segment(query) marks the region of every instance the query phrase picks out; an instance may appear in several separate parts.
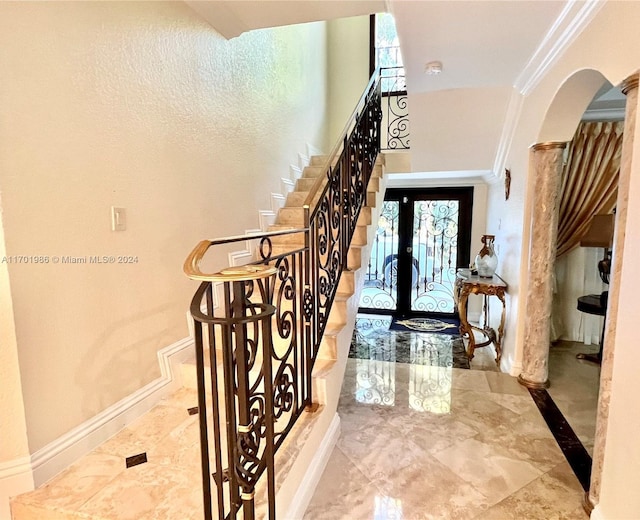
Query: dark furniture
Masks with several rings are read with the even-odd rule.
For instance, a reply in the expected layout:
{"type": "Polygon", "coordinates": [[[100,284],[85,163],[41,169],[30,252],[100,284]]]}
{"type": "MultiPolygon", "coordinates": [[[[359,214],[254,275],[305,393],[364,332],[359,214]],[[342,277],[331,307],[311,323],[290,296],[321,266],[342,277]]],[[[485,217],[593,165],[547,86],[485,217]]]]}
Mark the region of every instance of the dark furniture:
{"type": "MultiPolygon", "coordinates": [[[[608,291],[604,291],[601,295],[592,294],[579,297],[577,301],[577,309],[582,312],[593,315],[604,316],[606,322],[606,313],[608,297],[608,291]]],[[[598,354],[580,353],[575,356],[579,359],[582,359],[600,364],[601,363],[604,340],[605,324],[602,329],[602,330],[598,354]]]]}

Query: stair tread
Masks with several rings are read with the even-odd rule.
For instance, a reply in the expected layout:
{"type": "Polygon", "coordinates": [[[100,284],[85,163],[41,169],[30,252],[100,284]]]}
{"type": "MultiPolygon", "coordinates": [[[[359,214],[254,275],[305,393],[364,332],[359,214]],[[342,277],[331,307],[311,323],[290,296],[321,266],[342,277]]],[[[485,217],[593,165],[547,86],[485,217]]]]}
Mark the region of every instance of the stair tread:
{"type": "Polygon", "coordinates": [[[346,325],[346,323],[330,323],[332,324],[327,324],[324,334],[327,336],[334,336],[338,334],[343,330],[346,325]]]}
{"type": "Polygon", "coordinates": [[[337,361],[328,359],[317,359],[314,366],[313,371],[313,377],[321,379],[327,376],[331,371],[335,365],[337,361]]]}

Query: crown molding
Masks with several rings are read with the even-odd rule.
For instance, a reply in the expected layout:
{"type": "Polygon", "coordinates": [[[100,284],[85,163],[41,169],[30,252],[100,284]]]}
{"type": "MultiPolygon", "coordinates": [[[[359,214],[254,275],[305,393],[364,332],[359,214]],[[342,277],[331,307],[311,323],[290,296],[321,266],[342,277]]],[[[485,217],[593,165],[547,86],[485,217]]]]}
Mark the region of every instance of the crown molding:
{"type": "Polygon", "coordinates": [[[387,180],[387,188],[435,187],[470,186],[488,184],[493,184],[499,180],[494,174],[492,170],[467,170],[463,171],[437,171],[405,173],[390,173],[386,174],[387,180]]]}
{"type": "Polygon", "coordinates": [[[514,83],[514,87],[522,94],[526,96],[534,89],[555,63],[561,57],[571,44],[591,21],[603,6],[607,0],[570,0],[566,5],[514,83]]]}
{"type": "MultiPolygon", "coordinates": [[[[493,171],[496,178],[500,178],[500,172],[504,171],[507,159],[522,109],[524,99],[538,84],[577,37],[591,21],[607,0],[570,0],[565,6],[514,83],[514,88],[509,103],[494,163],[493,171]]],[[[599,117],[614,117],[613,110],[609,113],[599,112],[599,117]]],[[[621,118],[615,115],[616,119],[624,119],[624,111],[621,118]]],[[[592,111],[594,119],[596,111],[592,111]]]]}
{"type": "Polygon", "coordinates": [[[505,117],[493,167],[493,171],[496,177],[500,177],[500,172],[503,172],[506,167],[507,158],[509,153],[518,122],[522,111],[524,96],[517,90],[513,88],[510,98],[505,117]]]}
{"type": "Polygon", "coordinates": [[[609,108],[605,109],[595,109],[587,110],[582,117],[582,121],[621,121],[625,119],[625,108],[609,108]]]}

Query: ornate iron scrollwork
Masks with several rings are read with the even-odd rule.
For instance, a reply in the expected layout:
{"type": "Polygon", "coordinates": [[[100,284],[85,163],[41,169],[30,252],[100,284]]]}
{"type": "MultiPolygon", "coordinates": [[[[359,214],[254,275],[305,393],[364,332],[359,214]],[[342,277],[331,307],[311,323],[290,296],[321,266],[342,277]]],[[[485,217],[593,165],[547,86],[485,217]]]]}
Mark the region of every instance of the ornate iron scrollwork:
{"type": "MultiPolygon", "coordinates": [[[[215,245],[258,239],[258,264],[268,264],[268,275],[249,276],[250,270],[231,269],[219,281],[223,282],[223,295],[215,316],[213,278],[203,283],[192,300],[191,313],[193,317],[198,373],[198,398],[203,475],[212,475],[216,490],[213,496],[211,479],[203,478],[205,519],[212,518],[212,502],[217,502],[219,519],[235,519],[242,511],[245,517],[253,518],[255,485],[266,471],[268,482],[267,489],[268,517],[275,516],[274,455],[306,407],[312,404],[311,374],[343,271],[346,267],[347,253],[360,211],[366,200],[366,190],[379,149],[380,123],[380,79],[372,80],[364,99],[364,105],[350,125],[351,133],[342,139],[343,147],[327,160],[326,180],[315,198],[317,205],[305,213],[305,229],[220,240],[215,245]],[[306,232],[305,245],[294,251],[280,254],[276,236],[293,232],[306,232]],[[218,366],[223,366],[223,381],[218,380],[218,366]],[[205,384],[205,373],[208,369],[211,385],[205,384]],[[223,467],[223,452],[230,467],[223,467]]],[[[195,260],[188,265],[197,267],[195,260]]]]}

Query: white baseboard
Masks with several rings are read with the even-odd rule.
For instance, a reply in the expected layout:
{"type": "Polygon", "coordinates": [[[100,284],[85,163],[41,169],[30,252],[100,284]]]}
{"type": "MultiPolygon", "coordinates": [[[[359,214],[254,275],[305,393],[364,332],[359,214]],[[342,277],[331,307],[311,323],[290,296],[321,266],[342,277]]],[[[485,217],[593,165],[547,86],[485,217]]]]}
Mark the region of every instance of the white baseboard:
{"type": "Polygon", "coordinates": [[[67,433],[33,454],[30,459],[33,481],[36,487],[41,485],[107,440],[133,421],[147,412],[164,397],[178,388],[180,383],[177,366],[191,355],[193,344],[192,338],[185,338],[159,351],[158,356],[162,376],[148,384],[67,433]]]}
{"type": "Polygon", "coordinates": [[[323,155],[324,153],[322,150],[316,147],[309,143],[306,144],[307,150],[307,155],[311,157],[311,156],[318,155],[323,155]]]}
{"type": "Polygon", "coordinates": [[[301,178],[303,173],[302,168],[299,167],[294,165],[290,165],[290,177],[293,181],[295,186],[295,181],[296,181],[300,178],[301,178]]]}
{"type": "Polygon", "coordinates": [[[340,434],[340,416],[336,413],[311,462],[299,486],[284,518],[288,520],[295,520],[302,519],[312,498],[318,483],[325,469],[334,447],[336,444],[340,434]]]}
{"type": "Polygon", "coordinates": [[[310,156],[307,155],[299,152],[298,157],[298,164],[299,168],[303,170],[304,168],[310,164],[310,156]]]}
{"type": "Polygon", "coordinates": [[[11,519],[9,498],[34,489],[33,475],[29,456],[25,456],[8,462],[0,463],[0,519],[11,519]]]}
{"type": "Polygon", "coordinates": [[[287,194],[293,192],[295,189],[295,183],[296,181],[292,178],[284,178],[284,177],[280,179],[281,181],[282,193],[286,195],[287,194]]]}

